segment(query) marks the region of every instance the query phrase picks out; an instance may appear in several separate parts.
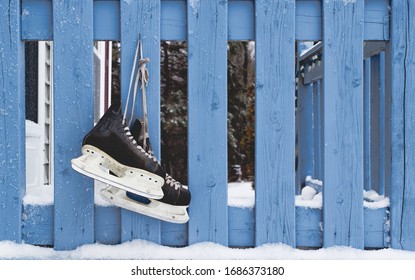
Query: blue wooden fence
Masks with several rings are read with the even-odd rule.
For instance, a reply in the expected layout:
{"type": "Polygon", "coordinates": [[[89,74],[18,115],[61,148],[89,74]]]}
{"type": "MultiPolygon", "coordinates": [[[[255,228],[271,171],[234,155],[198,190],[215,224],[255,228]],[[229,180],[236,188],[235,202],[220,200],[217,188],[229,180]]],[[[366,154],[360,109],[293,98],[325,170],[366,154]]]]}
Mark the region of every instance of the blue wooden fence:
{"type": "Polygon", "coordinates": [[[51,245],[57,250],[68,250],[87,243],[115,244],[137,238],[147,239],[164,245],[181,246],[204,241],[211,241],[234,247],[247,247],[280,242],[295,247],[315,247],[343,245],[359,248],[381,248],[388,247],[415,250],[415,131],[413,123],[415,111],[415,62],[414,22],[409,17],[415,13],[415,4],[409,0],[335,0],[331,1],[309,0],[191,0],[11,0],[0,2],[0,165],[0,239],[40,245],[51,245]],[[151,134],[156,154],[160,157],[160,40],[188,40],[189,152],[189,187],[192,193],[189,223],[184,225],[166,223],[117,208],[94,205],[93,181],[71,170],[70,160],[79,155],[82,137],[93,125],[93,40],[121,40],[121,95],[125,100],[138,33],[142,34],[146,56],[150,58],[149,111],[151,134]],[[22,205],[25,192],[25,136],[24,41],[54,40],[54,96],[55,144],[54,205],[22,205]],[[227,44],[228,40],[255,40],[256,72],[256,189],[255,208],[236,208],[227,206],[227,44]],[[295,196],[299,192],[307,174],[323,181],[323,209],[295,206],[295,196]],[[364,207],[363,191],[374,190],[390,198],[390,206],[374,209],[364,207]],[[301,57],[296,50],[302,41],[322,41],[301,57]],[[296,170],[296,150],[299,158],[296,170]]]}

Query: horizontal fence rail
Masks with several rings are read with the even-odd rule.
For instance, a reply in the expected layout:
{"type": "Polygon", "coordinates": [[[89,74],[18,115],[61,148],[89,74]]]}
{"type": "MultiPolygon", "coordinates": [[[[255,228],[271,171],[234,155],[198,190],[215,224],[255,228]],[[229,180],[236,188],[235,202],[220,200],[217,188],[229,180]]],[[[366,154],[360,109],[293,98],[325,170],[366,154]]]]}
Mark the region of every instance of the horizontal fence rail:
{"type": "Polygon", "coordinates": [[[57,250],[69,250],[88,243],[116,244],[138,238],[170,246],[184,246],[199,242],[210,241],[233,247],[250,247],[268,243],[282,243],[301,248],[315,248],[341,245],[359,248],[394,248],[415,250],[414,141],[413,117],[415,110],[412,94],[414,87],[414,45],[411,36],[415,31],[414,22],[408,18],[415,13],[415,6],[410,0],[358,0],[354,1],[284,0],[255,1],[249,0],[192,0],[12,0],[0,2],[0,60],[1,75],[0,84],[0,239],[53,247],[57,250]],[[121,41],[121,99],[126,100],[135,47],[140,33],[143,39],[145,56],[150,58],[148,112],[153,146],[158,159],[160,155],[160,46],[161,40],[184,40],[188,42],[189,189],[192,193],[189,223],[180,225],[163,222],[114,207],[94,205],[93,181],[71,170],[70,160],[79,155],[83,136],[93,127],[94,105],[93,44],[95,40],[121,41]],[[54,150],[54,203],[50,205],[23,204],[25,189],[25,136],[24,41],[53,40],[54,122],[55,127],[54,150]],[[255,40],[255,87],[256,117],[255,208],[229,207],[227,202],[227,46],[229,40],[255,40]],[[322,181],[322,205],[318,207],[295,205],[307,174],[322,181]],[[372,189],[390,198],[390,206],[372,208],[367,206],[365,192],[372,189]],[[316,41],[312,49],[300,56],[301,41],[316,41]]]}
{"type": "MultiPolygon", "coordinates": [[[[22,40],[53,40],[52,29],[53,22],[52,5],[52,0],[22,0],[22,40]]],[[[161,5],[157,15],[160,19],[160,39],[165,40],[188,40],[187,6],[192,3],[199,3],[199,1],[173,0],[160,0],[161,5]]],[[[126,1],[120,0],[93,0],[94,10],[93,16],[94,28],[94,40],[112,40],[117,41],[121,39],[121,23],[123,19],[120,13],[120,6],[126,1]]],[[[255,40],[255,0],[229,0],[227,2],[228,40],[255,40]]],[[[323,16],[321,0],[296,0],[295,5],[295,36],[296,40],[309,41],[317,41],[322,39],[321,29],[323,16]]],[[[364,16],[364,40],[389,40],[389,17],[388,0],[371,0],[365,1],[364,16]]],[[[272,2],[265,1],[266,6],[272,2]]]]}

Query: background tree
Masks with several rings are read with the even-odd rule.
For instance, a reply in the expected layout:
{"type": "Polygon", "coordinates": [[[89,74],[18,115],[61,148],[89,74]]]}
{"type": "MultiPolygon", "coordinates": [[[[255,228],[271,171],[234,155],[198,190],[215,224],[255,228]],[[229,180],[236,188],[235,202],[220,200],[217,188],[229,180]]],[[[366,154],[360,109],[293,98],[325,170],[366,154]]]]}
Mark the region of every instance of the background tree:
{"type": "Polygon", "coordinates": [[[161,135],[161,143],[162,163],[168,173],[184,184],[187,184],[187,162],[188,144],[187,129],[188,119],[187,114],[188,110],[187,99],[187,46],[186,42],[177,42],[163,41],[161,44],[161,135]]]}
{"type": "MultiPolygon", "coordinates": [[[[188,184],[187,172],[188,168],[187,164],[188,144],[187,130],[188,126],[187,71],[187,43],[178,41],[162,41],[161,48],[161,144],[162,164],[168,173],[184,184],[188,184]]],[[[228,153],[229,179],[234,178],[232,166],[237,165],[241,167],[243,180],[254,180],[254,161],[255,153],[254,149],[255,137],[255,98],[254,47],[254,43],[246,41],[230,41],[228,47],[228,153]]],[[[119,98],[120,87],[119,80],[120,48],[119,44],[113,44],[113,78],[112,86],[113,98],[119,98]]]]}
{"type": "MultiPolygon", "coordinates": [[[[241,166],[242,172],[242,179],[253,180],[254,173],[255,111],[255,99],[254,86],[255,82],[253,44],[247,41],[231,41],[228,47],[228,154],[229,178],[233,178],[232,166],[237,165],[241,166]]],[[[183,183],[187,184],[187,86],[187,42],[177,42],[163,41],[161,45],[161,87],[162,157],[162,161],[168,173],[183,183]]]]}

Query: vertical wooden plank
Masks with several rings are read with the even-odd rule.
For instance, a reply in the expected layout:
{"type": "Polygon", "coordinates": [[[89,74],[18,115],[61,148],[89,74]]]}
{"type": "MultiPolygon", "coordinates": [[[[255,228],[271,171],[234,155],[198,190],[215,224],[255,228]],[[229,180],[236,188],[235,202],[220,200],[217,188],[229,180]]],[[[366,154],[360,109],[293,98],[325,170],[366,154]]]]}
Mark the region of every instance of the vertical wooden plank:
{"type": "Polygon", "coordinates": [[[270,1],[256,1],[256,129],[256,173],[255,177],[256,203],[256,245],[281,242],[295,247],[295,124],[295,37],[295,0],[272,0],[270,1]]]}
{"type": "Polygon", "coordinates": [[[0,37],[0,69],[1,73],[0,80],[0,166],[0,240],[11,240],[20,242],[22,233],[21,229],[22,225],[22,199],[25,193],[25,186],[26,182],[25,173],[25,106],[24,65],[25,61],[24,56],[24,45],[21,41],[20,36],[21,29],[20,22],[20,1],[16,0],[9,1],[1,1],[0,6],[0,24],[1,28],[0,37]]]}
{"type": "Polygon", "coordinates": [[[188,152],[189,168],[189,188],[192,193],[192,199],[190,207],[189,236],[189,243],[208,241],[219,243],[224,245],[228,245],[227,176],[227,5],[227,1],[220,0],[208,1],[188,1],[188,95],[189,113],[188,118],[189,148],[188,152]]]}
{"type": "Polygon", "coordinates": [[[379,78],[380,76],[379,67],[380,63],[379,56],[377,55],[370,58],[371,63],[370,64],[371,69],[370,72],[370,92],[371,90],[370,99],[371,115],[369,128],[370,132],[370,147],[371,151],[370,156],[371,163],[370,165],[371,169],[370,170],[371,182],[370,189],[374,190],[378,192],[379,191],[380,175],[379,171],[380,169],[380,128],[380,124],[379,120],[380,116],[380,82],[379,78]]]}
{"type": "Polygon", "coordinates": [[[415,186],[413,183],[415,179],[415,171],[413,167],[415,166],[415,124],[413,120],[415,119],[415,97],[413,93],[415,89],[415,82],[413,78],[415,74],[415,60],[413,35],[415,31],[415,24],[411,17],[415,12],[415,3],[409,0],[401,1],[395,0],[391,2],[392,13],[391,34],[391,65],[392,109],[391,133],[392,149],[391,199],[391,246],[394,248],[415,250],[415,186]]]}
{"type": "MultiPolygon", "coordinates": [[[[147,89],[147,104],[149,123],[149,133],[153,149],[158,159],[160,159],[160,70],[160,13],[161,9],[160,0],[149,0],[129,1],[125,0],[120,2],[121,22],[121,98],[124,107],[127,99],[131,73],[136,47],[140,32],[141,33],[143,48],[143,56],[150,59],[147,68],[149,72],[149,83],[147,89]]],[[[121,215],[121,240],[126,241],[137,238],[147,239],[157,243],[161,243],[160,225],[160,221],[152,218],[131,212],[127,210],[122,210],[121,215]]],[[[134,116],[142,118],[142,110],[141,95],[138,91],[135,109],[134,116]]],[[[128,104],[132,105],[132,98],[128,104]]]]}
{"type": "Polygon", "coordinates": [[[323,131],[324,133],[323,126],[322,122],[323,118],[323,93],[321,80],[319,80],[313,84],[314,92],[314,103],[315,125],[314,123],[315,131],[315,135],[314,133],[315,138],[314,142],[315,146],[314,148],[315,152],[315,177],[321,181],[323,177],[323,165],[324,167],[323,158],[323,131]]]}
{"type": "Polygon", "coordinates": [[[386,76],[385,70],[386,64],[385,59],[385,53],[381,52],[379,55],[379,108],[379,169],[379,186],[378,190],[379,194],[384,195],[386,186],[386,173],[387,175],[386,169],[387,165],[386,164],[387,159],[386,154],[387,156],[386,137],[386,95],[385,74],[386,76]]]}
{"type": "Polygon", "coordinates": [[[53,0],[54,63],[53,67],[54,79],[54,128],[55,135],[54,144],[54,188],[55,193],[54,200],[54,245],[56,250],[65,250],[72,249],[82,244],[94,242],[93,213],[94,208],[93,197],[93,181],[86,177],[74,171],[71,167],[71,159],[79,156],[83,137],[93,126],[93,0],[84,1],[68,0],[53,0]]]}
{"type": "Polygon", "coordinates": [[[315,102],[313,84],[303,85],[301,81],[298,84],[297,111],[297,122],[298,150],[297,152],[298,162],[296,178],[296,193],[300,195],[302,185],[305,181],[306,176],[311,176],[315,179],[315,146],[314,142],[315,138],[315,107],[314,100],[315,102]]]}
{"type": "Polygon", "coordinates": [[[370,131],[371,123],[371,104],[370,100],[371,96],[371,59],[369,58],[364,60],[364,187],[367,192],[371,189],[371,157],[370,159],[371,151],[371,129],[370,131]]]}
{"type": "Polygon", "coordinates": [[[364,123],[363,114],[363,38],[364,0],[359,0],[346,2],[342,0],[334,0],[332,1],[324,1],[323,6],[324,19],[323,28],[323,64],[324,72],[323,76],[324,100],[324,160],[325,164],[323,178],[324,185],[323,200],[324,247],[342,245],[363,248],[364,244],[363,211],[363,127],[364,123]]]}
{"type": "Polygon", "coordinates": [[[392,157],[392,151],[393,149],[392,144],[391,129],[391,125],[394,119],[392,116],[392,106],[393,108],[392,99],[393,94],[391,85],[393,75],[392,74],[391,47],[392,43],[386,44],[385,53],[385,120],[385,145],[386,149],[385,158],[387,159],[385,162],[385,195],[390,197],[391,193],[392,181],[392,163],[394,159],[392,157]]]}

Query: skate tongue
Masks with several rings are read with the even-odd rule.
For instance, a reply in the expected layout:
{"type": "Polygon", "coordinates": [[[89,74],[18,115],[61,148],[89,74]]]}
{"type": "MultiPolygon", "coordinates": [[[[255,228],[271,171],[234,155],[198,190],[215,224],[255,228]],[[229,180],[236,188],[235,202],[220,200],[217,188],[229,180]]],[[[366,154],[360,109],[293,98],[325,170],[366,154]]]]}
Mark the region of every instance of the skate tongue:
{"type": "MultiPolygon", "coordinates": [[[[130,130],[132,135],[138,144],[142,147],[143,147],[143,141],[142,126],[142,122],[140,119],[136,119],[133,125],[130,130]]],[[[152,148],[149,137],[146,140],[146,152],[148,152],[152,151],[152,148]]]]}
{"type": "Polygon", "coordinates": [[[132,135],[133,135],[134,139],[141,144],[142,140],[142,137],[140,137],[141,134],[142,124],[141,120],[137,119],[136,119],[133,125],[130,130],[132,135]]]}

